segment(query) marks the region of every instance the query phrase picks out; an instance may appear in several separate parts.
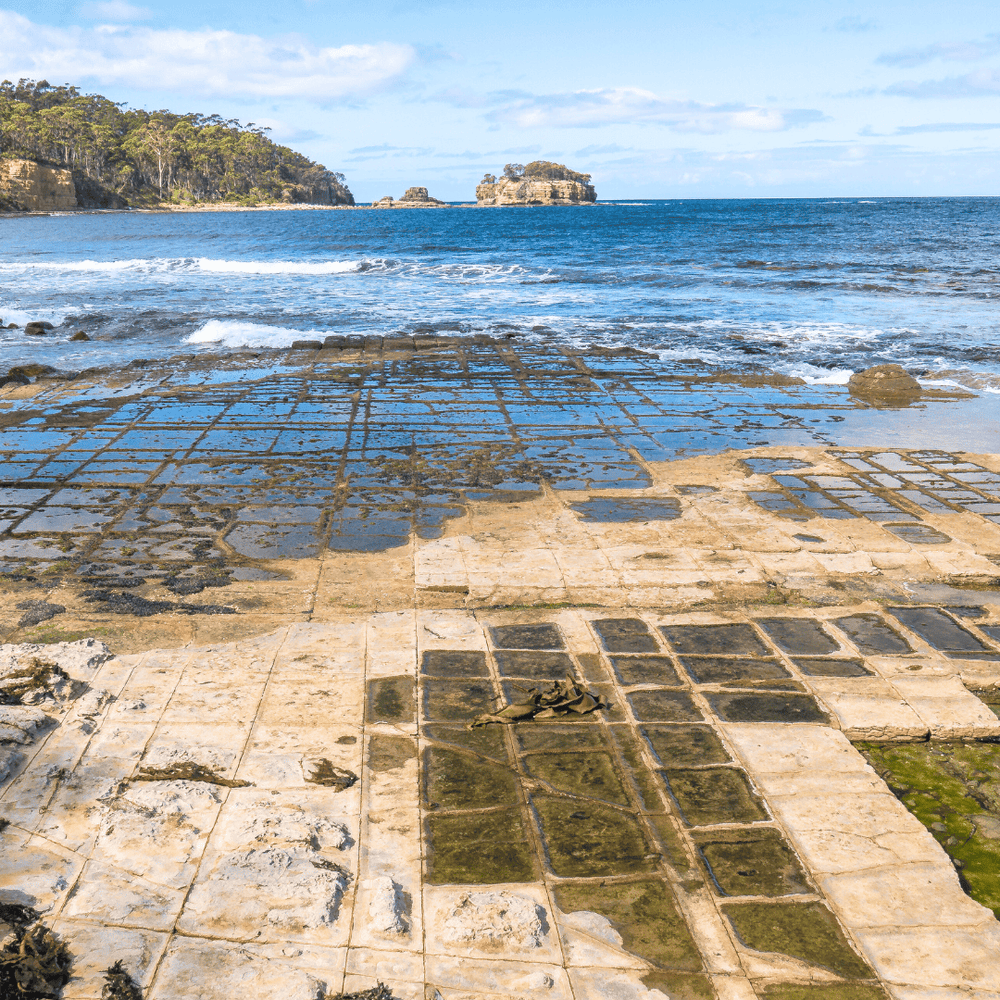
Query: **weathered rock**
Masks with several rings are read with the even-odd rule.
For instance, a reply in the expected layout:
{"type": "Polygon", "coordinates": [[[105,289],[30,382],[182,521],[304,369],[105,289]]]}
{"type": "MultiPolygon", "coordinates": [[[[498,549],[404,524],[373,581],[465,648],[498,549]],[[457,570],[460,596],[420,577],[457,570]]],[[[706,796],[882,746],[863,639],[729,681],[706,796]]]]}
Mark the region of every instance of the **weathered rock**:
{"type": "Polygon", "coordinates": [[[198,925],[245,933],[249,930],[270,926],[298,932],[330,925],[336,921],[342,895],[349,882],[347,874],[336,866],[324,864],[318,856],[303,855],[276,847],[235,851],[224,856],[213,866],[206,880],[195,885],[185,908],[185,918],[197,918],[198,925]]]}
{"type": "Polygon", "coordinates": [[[50,330],[54,329],[53,324],[45,322],[34,321],[28,323],[25,327],[24,331],[26,335],[33,336],[46,336],[50,330]]]}
{"type": "Polygon", "coordinates": [[[323,342],[316,340],[294,340],[289,348],[293,350],[300,349],[318,350],[323,348],[323,342]]]}
{"type": "Polygon", "coordinates": [[[475,891],[463,894],[444,922],[442,929],[442,939],[448,943],[469,944],[488,949],[529,948],[540,947],[546,932],[540,908],[533,900],[504,891],[475,891]]]}
{"type": "Polygon", "coordinates": [[[9,775],[14,772],[24,759],[24,754],[11,748],[0,748],[0,782],[6,780],[9,775]]]}
{"type": "Polygon", "coordinates": [[[394,200],[391,195],[387,195],[371,204],[373,208],[391,208],[394,204],[394,200]]]}
{"type": "Polygon", "coordinates": [[[596,192],[590,181],[590,175],[573,171],[563,165],[539,161],[526,165],[508,164],[502,177],[487,175],[475,190],[478,205],[579,205],[596,201],[596,192]]]}
{"type": "Polygon", "coordinates": [[[851,394],[865,400],[875,402],[883,401],[894,402],[911,400],[920,394],[921,390],[919,382],[907,373],[901,366],[894,364],[886,364],[871,367],[851,376],[848,383],[851,394]]]}
{"type": "Polygon", "coordinates": [[[71,171],[42,165],[29,160],[15,159],[0,161],[0,198],[4,198],[23,210],[34,211],[62,211],[78,208],[75,187],[71,171]]]}
{"type": "Polygon", "coordinates": [[[91,339],[84,330],[80,330],[73,334],[69,339],[75,342],[90,341],[91,339]]]}
{"type": "Polygon", "coordinates": [[[388,876],[379,876],[363,880],[360,887],[369,894],[368,903],[369,927],[378,935],[384,937],[398,937],[407,933],[410,927],[407,909],[401,886],[388,876]]]}
{"type": "Polygon", "coordinates": [[[12,705],[0,705],[0,743],[16,743],[22,745],[32,742],[35,736],[50,724],[52,720],[47,714],[40,709],[32,706],[12,705]]]}
{"type": "Polygon", "coordinates": [[[0,376],[0,387],[8,385],[27,385],[31,384],[31,379],[20,370],[15,369],[3,376],[0,376]]]}
{"type": "Polygon", "coordinates": [[[111,651],[104,643],[92,638],[88,638],[70,642],[48,644],[26,643],[0,645],[0,677],[32,665],[38,659],[55,665],[72,677],[89,679],[103,663],[111,657],[111,651]]]}

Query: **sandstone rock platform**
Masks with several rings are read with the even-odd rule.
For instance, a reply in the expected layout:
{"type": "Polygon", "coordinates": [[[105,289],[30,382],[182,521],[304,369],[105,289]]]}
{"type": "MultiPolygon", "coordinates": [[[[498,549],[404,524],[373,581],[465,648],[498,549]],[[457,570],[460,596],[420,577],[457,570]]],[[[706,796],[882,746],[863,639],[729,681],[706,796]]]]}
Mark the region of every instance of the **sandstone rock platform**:
{"type": "Polygon", "coordinates": [[[74,958],[64,997],[98,998],[117,959],[149,998],[340,997],[382,985],[398,1000],[534,998],[968,998],[983,1000],[1000,992],[999,937],[990,871],[1000,802],[1000,457],[990,451],[991,418],[978,399],[924,394],[900,408],[871,405],[841,387],[809,386],[756,373],[711,376],[646,355],[524,347],[484,339],[365,342],[197,359],[0,388],[0,827],[0,904],[34,908],[74,958]],[[469,728],[480,717],[567,676],[604,707],[580,714],[469,728]],[[18,605],[60,609],[41,621],[18,605]]]}

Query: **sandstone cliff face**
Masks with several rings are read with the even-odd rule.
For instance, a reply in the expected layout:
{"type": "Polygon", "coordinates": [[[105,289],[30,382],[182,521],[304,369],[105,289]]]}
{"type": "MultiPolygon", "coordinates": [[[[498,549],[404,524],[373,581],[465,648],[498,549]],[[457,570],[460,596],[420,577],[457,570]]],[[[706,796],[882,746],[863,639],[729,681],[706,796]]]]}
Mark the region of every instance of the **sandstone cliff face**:
{"type": "Polygon", "coordinates": [[[477,204],[482,205],[576,205],[596,202],[596,192],[592,185],[566,180],[512,179],[502,176],[494,183],[480,183],[476,189],[477,204]]]}
{"type": "Polygon", "coordinates": [[[60,211],[78,208],[75,188],[71,170],[44,166],[28,160],[0,160],[0,196],[22,210],[35,211],[60,211]]]}

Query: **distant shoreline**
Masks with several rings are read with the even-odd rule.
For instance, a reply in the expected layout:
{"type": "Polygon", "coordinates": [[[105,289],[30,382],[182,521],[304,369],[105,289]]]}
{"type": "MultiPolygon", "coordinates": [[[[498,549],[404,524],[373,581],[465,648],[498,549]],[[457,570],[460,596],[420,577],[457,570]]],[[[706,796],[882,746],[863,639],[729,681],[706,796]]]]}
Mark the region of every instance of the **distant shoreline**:
{"type": "Polygon", "coordinates": [[[393,211],[397,209],[409,210],[443,208],[480,208],[485,209],[508,208],[544,208],[548,207],[565,208],[593,207],[593,203],[585,202],[567,205],[480,205],[475,202],[457,202],[438,205],[412,205],[396,204],[388,208],[374,203],[349,205],[299,204],[243,205],[235,203],[222,203],[105,209],[84,208],[57,210],[14,212],[0,212],[0,219],[7,218],[41,217],[92,214],[176,214],[210,212],[314,211],[393,211]]]}

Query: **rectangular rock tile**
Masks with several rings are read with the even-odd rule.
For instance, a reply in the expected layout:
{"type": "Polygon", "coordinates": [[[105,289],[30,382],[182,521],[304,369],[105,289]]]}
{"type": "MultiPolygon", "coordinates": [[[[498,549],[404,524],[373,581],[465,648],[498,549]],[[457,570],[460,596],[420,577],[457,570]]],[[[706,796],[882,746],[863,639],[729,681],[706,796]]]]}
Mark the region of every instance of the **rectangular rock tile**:
{"type": "Polygon", "coordinates": [[[63,910],[63,916],[81,918],[116,926],[142,928],[167,932],[171,930],[182,905],[185,892],[157,884],[134,874],[121,871],[113,866],[91,861],[86,866],[63,910]]]}
{"type": "Polygon", "coordinates": [[[805,874],[793,852],[778,830],[766,828],[745,830],[726,830],[694,835],[695,842],[717,890],[721,895],[730,896],[758,895],[772,897],[808,893],[811,889],[805,874]]]}
{"type": "Polygon", "coordinates": [[[442,1000],[512,1000],[516,997],[540,993],[551,1000],[572,1000],[574,995],[570,988],[566,970],[554,963],[508,961],[502,958],[482,959],[461,958],[446,956],[428,956],[425,974],[427,984],[441,994],[442,1000]]]}
{"type": "Polygon", "coordinates": [[[654,684],[664,686],[683,686],[682,681],[669,657],[661,655],[620,655],[610,657],[612,666],[620,682],[627,686],[641,684],[654,684]]]}
{"type": "Polygon", "coordinates": [[[66,940],[74,957],[70,980],[63,989],[62,996],[68,1000],[94,1000],[101,997],[105,980],[104,973],[116,961],[121,960],[136,982],[143,987],[148,986],[157,963],[166,946],[168,938],[166,933],[134,928],[112,927],[75,919],[61,919],[53,926],[57,933],[66,940]]]}
{"type": "Polygon", "coordinates": [[[958,677],[924,677],[912,674],[892,676],[892,685],[905,698],[907,703],[928,725],[932,739],[988,738],[1000,736],[1000,720],[983,702],[968,691],[958,677]]]}
{"type": "Polygon", "coordinates": [[[535,680],[561,680],[568,675],[572,677],[575,673],[573,661],[567,654],[558,652],[497,650],[493,653],[498,669],[504,676],[525,678],[535,680]]]}
{"type": "Polygon", "coordinates": [[[757,659],[745,657],[699,656],[681,655],[679,660],[697,684],[736,684],[741,681],[761,681],[775,679],[789,679],[792,675],[775,659],[757,659]]]}
{"type": "Polygon", "coordinates": [[[641,730],[661,764],[666,768],[728,763],[731,758],[713,728],[707,725],[644,725],[641,730]]]}
{"type": "Polygon", "coordinates": [[[975,928],[938,926],[867,929],[855,932],[867,958],[881,979],[890,984],[910,985],[917,984],[926,987],[949,987],[963,991],[975,990],[1000,991],[1000,927],[993,923],[975,928]]]}
{"type": "MultiPolygon", "coordinates": [[[[363,703],[364,686],[360,678],[339,676],[328,671],[313,671],[292,676],[277,674],[268,684],[259,716],[260,721],[273,724],[294,718],[299,725],[329,726],[346,722],[360,721],[358,709],[363,703]]],[[[252,697],[253,691],[247,691],[248,697],[252,697]]]]}
{"type": "Polygon", "coordinates": [[[532,849],[519,811],[507,809],[499,812],[430,814],[425,820],[427,860],[427,883],[432,884],[465,883],[477,885],[537,881],[532,849]]]}
{"type": "Polygon", "coordinates": [[[601,638],[604,647],[609,653],[634,653],[657,652],[659,647],[648,626],[639,618],[609,618],[607,619],[592,619],[591,624],[601,638]]]}
{"type": "Polygon", "coordinates": [[[690,826],[708,826],[731,823],[750,823],[770,818],[762,802],[752,788],[744,772],[736,768],[711,767],[699,769],[670,768],[661,772],[669,790],[677,802],[685,822],[690,826]]]}
{"type": "Polygon", "coordinates": [[[476,680],[427,678],[422,681],[424,717],[429,721],[471,721],[481,714],[493,711],[496,704],[496,699],[489,679],[476,680]]]}
{"type": "Polygon", "coordinates": [[[757,635],[751,626],[746,624],[723,624],[719,625],[687,625],[661,626],[660,630],[675,651],[681,654],[708,655],[754,656],[768,656],[770,651],[757,635]]]}
{"type": "Polygon", "coordinates": [[[704,722],[704,717],[691,695],[681,691],[659,690],[638,690],[628,695],[628,700],[637,718],[644,722],[704,722]]]}
{"type": "Polygon", "coordinates": [[[821,887],[849,927],[923,927],[934,926],[951,927],[966,926],[973,927],[993,923],[992,911],[971,899],[962,889],[953,865],[943,857],[939,862],[889,866],[862,872],[826,876],[820,879],[821,887]]]}
{"type": "Polygon", "coordinates": [[[827,678],[815,677],[810,679],[810,685],[822,698],[836,718],[842,731],[852,739],[866,739],[879,741],[899,739],[925,739],[930,726],[903,699],[895,688],[887,681],[878,677],[850,678],[827,678]]]}
{"type": "Polygon", "coordinates": [[[888,792],[835,794],[832,785],[825,794],[780,796],[771,794],[769,801],[813,875],[848,873],[900,864],[928,862],[938,864],[942,859],[942,851],[928,831],[888,792]]]}
{"type": "Polygon", "coordinates": [[[828,717],[811,696],[801,694],[772,692],[709,692],[706,696],[714,710],[723,721],[735,722],[790,723],[814,723],[826,721],[828,717]]]}

